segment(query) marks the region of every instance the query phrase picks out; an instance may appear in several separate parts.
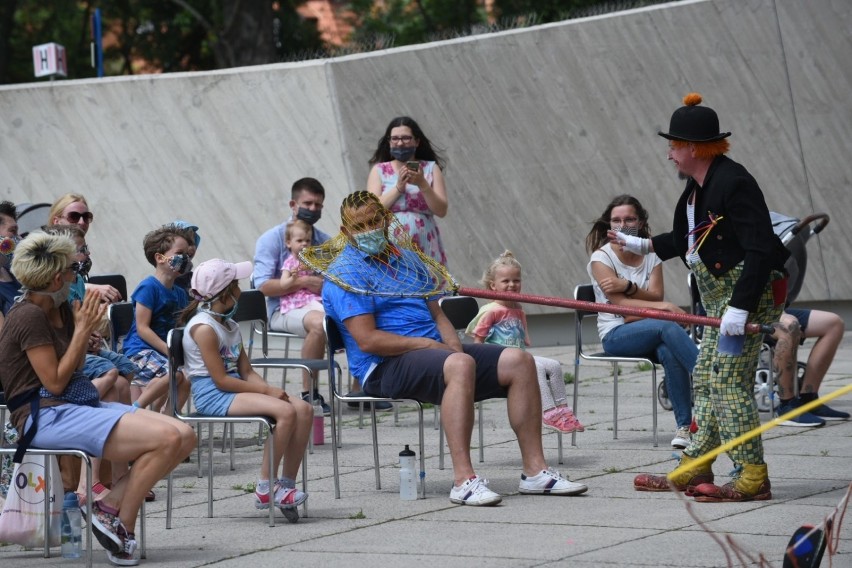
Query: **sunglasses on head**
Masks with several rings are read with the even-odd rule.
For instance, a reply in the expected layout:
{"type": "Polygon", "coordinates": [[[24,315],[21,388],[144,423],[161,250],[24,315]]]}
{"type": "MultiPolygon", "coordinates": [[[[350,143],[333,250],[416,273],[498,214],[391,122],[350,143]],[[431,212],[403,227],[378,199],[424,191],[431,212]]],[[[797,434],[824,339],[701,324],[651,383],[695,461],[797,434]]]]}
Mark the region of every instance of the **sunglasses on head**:
{"type": "Polygon", "coordinates": [[[65,218],[74,224],[78,223],[82,219],[87,223],[91,223],[93,220],[93,214],[90,212],[81,213],[79,212],[70,212],[65,214],[65,218]]]}

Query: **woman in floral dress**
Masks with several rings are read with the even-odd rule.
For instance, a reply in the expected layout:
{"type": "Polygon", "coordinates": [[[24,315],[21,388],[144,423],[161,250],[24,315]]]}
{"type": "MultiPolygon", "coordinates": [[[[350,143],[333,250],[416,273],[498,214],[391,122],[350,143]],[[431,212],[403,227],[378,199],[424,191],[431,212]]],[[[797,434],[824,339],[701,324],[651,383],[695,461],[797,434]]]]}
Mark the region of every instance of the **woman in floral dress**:
{"type": "Polygon", "coordinates": [[[371,168],[366,189],[379,197],[382,205],[394,212],[399,221],[411,236],[413,241],[423,252],[445,266],[447,261],[435,217],[444,217],[448,209],[448,203],[442,170],[445,161],[436,152],[428,139],[413,119],[404,116],[394,118],[387,127],[370,162],[371,168]]]}

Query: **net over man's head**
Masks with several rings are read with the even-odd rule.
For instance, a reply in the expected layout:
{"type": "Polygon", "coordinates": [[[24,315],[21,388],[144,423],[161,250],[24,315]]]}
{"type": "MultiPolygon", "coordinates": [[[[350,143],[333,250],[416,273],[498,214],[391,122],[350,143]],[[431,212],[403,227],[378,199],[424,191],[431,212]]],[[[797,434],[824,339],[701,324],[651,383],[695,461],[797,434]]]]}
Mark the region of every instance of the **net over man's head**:
{"type": "Polygon", "coordinates": [[[453,293],[458,286],[445,267],[422,252],[412,241],[408,233],[391,212],[383,206],[376,196],[366,191],[357,191],[344,198],[340,210],[342,222],[340,233],[322,245],[305,249],[300,254],[301,261],[331,282],[348,291],[370,295],[432,298],[453,293]]]}

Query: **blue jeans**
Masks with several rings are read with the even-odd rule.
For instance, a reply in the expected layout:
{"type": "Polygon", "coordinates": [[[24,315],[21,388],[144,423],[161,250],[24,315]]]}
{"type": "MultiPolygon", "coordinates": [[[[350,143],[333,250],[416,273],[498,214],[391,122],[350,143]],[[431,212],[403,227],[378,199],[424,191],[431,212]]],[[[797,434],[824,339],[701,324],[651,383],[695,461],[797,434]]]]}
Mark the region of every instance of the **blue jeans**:
{"type": "Polygon", "coordinates": [[[647,357],[653,354],[665,370],[665,382],[678,427],[685,427],[690,425],[692,418],[692,406],[690,388],[690,375],[697,361],[698,348],[682,327],[674,322],[650,319],[644,319],[634,322],[624,324],[610,331],[602,341],[602,345],[606,353],[616,356],[647,357]]]}

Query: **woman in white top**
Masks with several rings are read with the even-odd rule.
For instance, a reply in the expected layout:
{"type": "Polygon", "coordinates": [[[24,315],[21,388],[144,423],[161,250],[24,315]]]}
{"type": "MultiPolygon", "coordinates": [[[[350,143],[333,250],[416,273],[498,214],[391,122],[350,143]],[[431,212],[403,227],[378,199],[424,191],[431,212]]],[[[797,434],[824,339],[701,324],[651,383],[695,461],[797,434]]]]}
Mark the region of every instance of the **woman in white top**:
{"type": "MultiPolygon", "coordinates": [[[[661,261],[655,254],[637,255],[609,242],[607,231],[612,230],[646,238],[651,237],[647,212],[635,197],[621,194],[611,201],[586,237],[586,250],[592,255],[587,268],[594,289],[597,302],[641,308],[651,308],[684,314],[681,308],[664,300],[664,287],[661,261]]],[[[674,448],[685,448],[691,440],[690,429],[692,418],[690,383],[690,375],[695,365],[698,351],[697,347],[681,326],[674,322],[603,313],[598,314],[598,330],[605,352],[618,356],[654,357],[665,368],[665,384],[672,404],[677,425],[677,431],[671,443],[674,448]]]]}
{"type": "Polygon", "coordinates": [[[269,467],[267,450],[263,452],[263,461],[254,498],[256,509],[268,509],[272,501],[291,522],[298,518],[297,507],[307,499],[307,494],[295,488],[295,482],[312,427],[313,409],[305,400],[290,397],[283,390],[268,384],[252,367],[245,352],[238,323],[232,320],[241,293],[238,280],[249,277],[253,269],[250,261],[234,264],[218,259],[212,259],[201,264],[194,270],[191,282],[192,301],[180,317],[181,324],[185,325],[183,344],[185,359],[184,372],[191,381],[193,402],[200,413],[215,416],[265,415],[273,418],[277,424],[266,443],[274,445],[273,456],[276,474],[283,458],[282,476],[272,482],[268,477],[269,467]]]}

